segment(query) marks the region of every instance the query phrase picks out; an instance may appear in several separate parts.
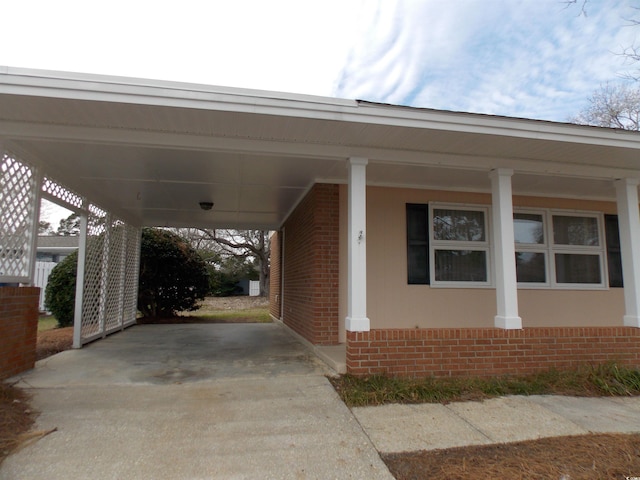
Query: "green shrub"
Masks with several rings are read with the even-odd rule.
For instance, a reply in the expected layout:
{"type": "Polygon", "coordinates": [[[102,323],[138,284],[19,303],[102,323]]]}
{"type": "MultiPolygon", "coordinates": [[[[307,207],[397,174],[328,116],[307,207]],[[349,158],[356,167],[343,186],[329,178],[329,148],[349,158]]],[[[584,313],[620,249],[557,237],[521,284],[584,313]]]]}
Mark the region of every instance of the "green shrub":
{"type": "Polygon", "coordinates": [[[45,308],[53,314],[57,321],[59,327],[65,327],[72,326],[74,322],[76,277],[78,254],[75,252],[65,258],[53,268],[50,274],[45,291],[45,308]]]}
{"type": "Polygon", "coordinates": [[[142,234],[139,285],[138,298],[138,309],[145,317],[170,317],[181,311],[189,311],[196,310],[198,300],[204,299],[209,289],[209,282],[206,264],[194,249],[181,237],[167,230],[148,228],[144,228],[142,234]]]}

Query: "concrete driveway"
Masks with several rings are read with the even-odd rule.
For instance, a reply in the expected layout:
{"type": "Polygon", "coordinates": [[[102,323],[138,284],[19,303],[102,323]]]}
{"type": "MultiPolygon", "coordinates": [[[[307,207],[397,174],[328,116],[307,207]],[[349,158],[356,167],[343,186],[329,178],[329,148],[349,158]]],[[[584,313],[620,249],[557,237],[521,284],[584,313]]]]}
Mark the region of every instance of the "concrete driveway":
{"type": "Polygon", "coordinates": [[[35,370],[23,376],[20,385],[33,393],[33,407],[41,412],[36,429],[57,430],[6,459],[0,469],[1,479],[149,479],[282,478],[303,479],[348,478],[387,479],[392,478],[372,444],[354,417],[339,399],[326,378],[325,366],[277,324],[202,324],[196,325],[140,325],[80,349],[64,352],[38,363],[35,370]]]}

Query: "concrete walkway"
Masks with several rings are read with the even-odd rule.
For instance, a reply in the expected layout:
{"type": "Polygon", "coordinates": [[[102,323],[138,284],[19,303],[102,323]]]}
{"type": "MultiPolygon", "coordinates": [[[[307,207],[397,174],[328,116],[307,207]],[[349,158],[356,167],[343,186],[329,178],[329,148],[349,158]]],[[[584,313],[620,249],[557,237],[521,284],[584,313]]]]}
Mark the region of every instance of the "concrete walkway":
{"type": "Polygon", "coordinates": [[[581,398],[558,396],[509,396],[478,402],[464,402],[447,404],[393,405],[353,408],[354,414],[380,453],[391,453],[449,448],[462,446],[512,442],[548,437],[594,433],[631,433],[640,432],[640,397],[581,398]]]}
{"type": "Polygon", "coordinates": [[[326,378],[325,366],[278,324],[214,325],[150,325],[136,326],[79,350],[64,352],[38,363],[35,370],[23,376],[19,385],[33,393],[33,407],[41,412],[36,429],[57,430],[7,458],[0,468],[0,478],[7,479],[231,479],[281,478],[302,479],[348,478],[359,479],[392,479],[371,442],[349,410],[341,402],[326,378]]]}

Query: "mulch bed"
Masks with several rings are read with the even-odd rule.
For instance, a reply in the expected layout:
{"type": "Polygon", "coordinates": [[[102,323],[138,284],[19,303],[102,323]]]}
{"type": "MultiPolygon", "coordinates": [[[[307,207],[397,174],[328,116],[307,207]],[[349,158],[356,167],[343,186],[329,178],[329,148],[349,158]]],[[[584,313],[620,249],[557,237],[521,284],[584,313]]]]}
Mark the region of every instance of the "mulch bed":
{"type": "Polygon", "coordinates": [[[73,327],[67,327],[65,328],[57,328],[38,333],[37,339],[36,360],[40,360],[47,357],[69,349],[72,347],[73,337],[73,327]]]}
{"type": "Polygon", "coordinates": [[[35,414],[29,407],[29,397],[24,391],[11,385],[0,382],[0,464],[8,454],[20,445],[24,440],[25,436],[32,426],[35,420],[35,414]]]}
{"type": "Polygon", "coordinates": [[[451,449],[382,455],[383,459],[397,480],[426,479],[445,479],[449,480],[464,479],[563,479],[567,480],[588,479],[620,479],[640,477],[640,434],[593,434],[580,436],[558,437],[504,444],[454,448],[451,449]]]}

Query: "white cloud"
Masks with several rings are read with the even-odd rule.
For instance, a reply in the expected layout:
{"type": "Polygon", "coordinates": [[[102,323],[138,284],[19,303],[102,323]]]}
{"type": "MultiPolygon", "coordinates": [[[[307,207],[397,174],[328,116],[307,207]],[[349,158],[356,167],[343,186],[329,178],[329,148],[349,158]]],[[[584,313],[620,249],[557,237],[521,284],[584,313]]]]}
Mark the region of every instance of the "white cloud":
{"type": "Polygon", "coordinates": [[[588,17],[579,16],[579,8],[565,9],[561,0],[462,0],[445,2],[440,0],[325,0],[313,3],[294,0],[247,0],[234,2],[186,0],[113,0],[107,4],[80,0],[25,0],[4,3],[0,9],[5,41],[0,46],[0,65],[152,78],[363,99],[423,107],[558,120],[577,112],[600,83],[613,80],[630,68],[616,53],[633,44],[640,27],[624,27],[626,17],[638,12],[632,9],[633,0],[613,0],[588,3],[588,17]]]}

